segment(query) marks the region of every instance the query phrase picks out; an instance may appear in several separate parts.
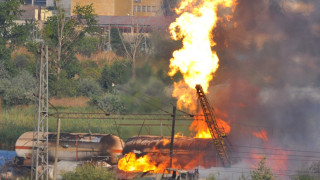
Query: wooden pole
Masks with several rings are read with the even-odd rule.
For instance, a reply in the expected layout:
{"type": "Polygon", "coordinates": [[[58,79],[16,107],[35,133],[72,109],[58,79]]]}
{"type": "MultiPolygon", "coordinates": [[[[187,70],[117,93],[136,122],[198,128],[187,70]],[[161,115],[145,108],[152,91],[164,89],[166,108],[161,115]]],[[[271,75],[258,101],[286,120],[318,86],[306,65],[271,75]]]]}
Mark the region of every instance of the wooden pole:
{"type": "Polygon", "coordinates": [[[59,115],[58,113],[57,124],[57,135],[56,140],[55,155],[54,170],[54,174],[53,179],[56,180],[57,178],[57,170],[58,154],[59,145],[60,137],[60,122],[61,124],[60,120],[59,115]]]}

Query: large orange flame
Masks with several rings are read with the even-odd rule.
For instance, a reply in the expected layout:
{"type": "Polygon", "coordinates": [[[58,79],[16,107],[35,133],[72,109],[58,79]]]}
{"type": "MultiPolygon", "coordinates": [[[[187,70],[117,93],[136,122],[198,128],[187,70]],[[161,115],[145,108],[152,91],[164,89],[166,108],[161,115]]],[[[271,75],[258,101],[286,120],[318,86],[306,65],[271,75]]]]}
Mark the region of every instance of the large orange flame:
{"type": "MultiPolygon", "coordinates": [[[[143,172],[162,173],[165,168],[170,167],[170,161],[169,154],[161,152],[159,149],[153,148],[151,153],[146,154],[138,158],[134,153],[130,152],[120,159],[118,163],[118,168],[123,171],[130,172],[143,172]]],[[[216,155],[211,153],[213,152],[210,151],[206,152],[193,154],[191,153],[185,153],[175,154],[172,160],[172,164],[173,168],[183,169],[188,170],[192,170],[198,166],[207,168],[211,167],[215,165],[215,161],[207,157],[214,156],[216,155]]]]}
{"type": "MultiPolygon", "coordinates": [[[[205,93],[208,93],[209,83],[213,78],[214,74],[218,68],[219,59],[216,52],[211,49],[217,44],[213,40],[212,30],[215,28],[218,19],[217,12],[218,7],[231,7],[235,5],[235,0],[182,0],[179,7],[175,10],[179,17],[169,27],[171,38],[175,40],[182,40],[183,46],[180,50],[176,50],[170,60],[170,69],[168,73],[172,78],[179,70],[183,76],[183,80],[174,84],[174,88],[172,96],[178,98],[177,105],[179,109],[186,108],[191,111],[197,110],[196,101],[197,98],[195,88],[197,84],[201,85],[205,93]]],[[[132,153],[128,153],[118,163],[119,169],[126,171],[140,171],[144,172],[148,171],[159,172],[161,173],[163,169],[169,166],[169,160],[168,155],[164,155],[160,153],[150,153],[138,158],[132,153]],[[156,163],[156,161],[162,163],[156,163]]],[[[207,155],[205,154],[192,155],[192,160],[182,156],[178,159],[177,155],[173,160],[173,167],[187,169],[195,168],[199,163],[204,164],[208,167],[212,166],[215,162],[207,158],[201,159],[207,155]],[[183,167],[180,163],[184,161],[187,161],[183,167]],[[207,163],[204,159],[209,160],[207,163]]],[[[212,138],[204,119],[200,121],[194,121],[190,128],[197,131],[196,137],[203,138],[212,138]]],[[[220,119],[217,119],[218,126],[224,129],[226,133],[230,133],[230,125],[220,119]]],[[[167,140],[164,144],[170,143],[167,140]]]]}
{"type": "MultiPolygon", "coordinates": [[[[195,132],[196,133],[195,137],[198,138],[204,138],[209,139],[207,138],[212,138],[211,134],[209,130],[206,122],[205,121],[205,117],[200,115],[204,115],[203,114],[202,112],[192,123],[189,128],[190,130],[195,132]]],[[[221,132],[224,132],[225,134],[229,134],[231,130],[231,128],[229,124],[223,120],[219,118],[216,118],[217,123],[219,128],[220,128],[221,132]]]]}
{"type": "Polygon", "coordinates": [[[178,108],[184,107],[190,110],[195,110],[194,105],[196,100],[194,95],[195,93],[194,88],[198,83],[202,86],[205,93],[207,92],[209,86],[209,82],[213,79],[213,75],[218,68],[219,59],[216,52],[211,49],[217,44],[213,40],[212,29],[215,28],[218,19],[217,12],[218,6],[231,7],[234,5],[234,0],[182,0],[180,7],[176,9],[177,14],[182,14],[169,27],[172,39],[177,40],[182,39],[183,47],[173,53],[173,58],[170,59],[170,68],[169,75],[174,76],[179,70],[183,76],[183,80],[174,84],[174,88],[173,97],[178,97],[178,108]]]}
{"type": "Polygon", "coordinates": [[[157,169],[156,163],[151,161],[149,156],[148,155],[138,158],[135,156],[137,155],[132,152],[129,153],[124,156],[124,157],[119,160],[118,164],[118,168],[121,170],[126,171],[139,172],[156,171],[157,169]]]}

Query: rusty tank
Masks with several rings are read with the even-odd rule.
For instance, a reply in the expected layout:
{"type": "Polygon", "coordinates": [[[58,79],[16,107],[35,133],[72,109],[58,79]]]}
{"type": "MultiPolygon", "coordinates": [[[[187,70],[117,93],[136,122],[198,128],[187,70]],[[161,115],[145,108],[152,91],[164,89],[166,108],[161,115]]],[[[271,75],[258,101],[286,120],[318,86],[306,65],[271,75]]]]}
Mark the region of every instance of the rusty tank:
{"type": "MultiPolygon", "coordinates": [[[[201,166],[207,168],[219,165],[217,162],[217,152],[212,140],[213,139],[204,139],[180,136],[174,138],[173,151],[173,162],[175,163],[175,167],[180,168],[187,169],[191,169],[197,166],[201,166]]],[[[152,136],[135,136],[130,138],[126,141],[125,146],[123,150],[123,155],[131,152],[135,153],[139,157],[148,154],[155,161],[164,162],[170,158],[170,143],[171,139],[170,137],[152,136]]]]}
{"type": "MultiPolygon", "coordinates": [[[[77,133],[60,133],[60,138],[58,150],[58,160],[71,161],[103,160],[112,165],[116,164],[121,156],[124,144],[123,140],[119,137],[111,134],[99,134],[77,133]]],[[[27,166],[31,165],[32,152],[33,138],[33,132],[26,132],[20,136],[17,140],[15,145],[15,149],[17,156],[17,164],[27,166]]],[[[56,132],[51,132],[47,133],[49,150],[48,157],[49,155],[49,161],[54,161],[55,152],[57,135],[56,132]]]]}

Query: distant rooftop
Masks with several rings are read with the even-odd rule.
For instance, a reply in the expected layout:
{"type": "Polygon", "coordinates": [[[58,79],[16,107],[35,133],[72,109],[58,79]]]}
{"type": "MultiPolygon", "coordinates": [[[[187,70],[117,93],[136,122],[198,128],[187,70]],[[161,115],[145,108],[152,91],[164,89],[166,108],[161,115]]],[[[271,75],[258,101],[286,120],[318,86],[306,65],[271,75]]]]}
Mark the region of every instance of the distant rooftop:
{"type": "Polygon", "coordinates": [[[35,17],[35,9],[39,8],[37,7],[39,6],[33,6],[30,4],[26,5],[24,5],[20,6],[20,10],[23,10],[24,11],[20,17],[19,19],[22,20],[27,20],[34,19],[35,17]]]}

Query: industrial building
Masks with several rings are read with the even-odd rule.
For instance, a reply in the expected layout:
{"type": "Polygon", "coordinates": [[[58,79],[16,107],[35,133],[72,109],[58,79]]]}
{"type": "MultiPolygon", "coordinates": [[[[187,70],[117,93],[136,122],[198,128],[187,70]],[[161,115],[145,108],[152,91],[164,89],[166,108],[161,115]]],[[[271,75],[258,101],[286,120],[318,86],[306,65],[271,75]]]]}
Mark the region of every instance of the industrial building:
{"type": "MultiPolygon", "coordinates": [[[[68,15],[73,15],[72,11],[76,5],[88,5],[93,4],[93,8],[95,9],[95,13],[99,16],[154,16],[161,15],[162,0],[61,0],[59,4],[65,10],[68,15]]],[[[31,4],[48,7],[56,5],[54,0],[27,0],[26,3],[31,4]]]]}

